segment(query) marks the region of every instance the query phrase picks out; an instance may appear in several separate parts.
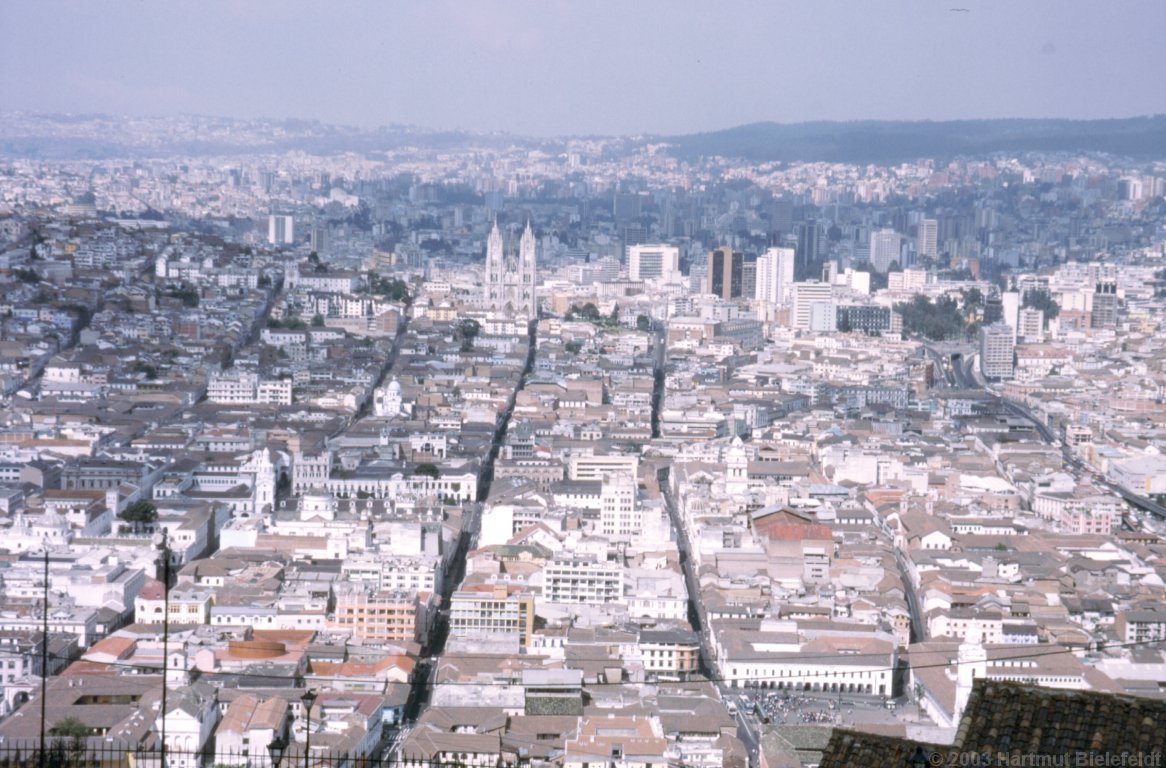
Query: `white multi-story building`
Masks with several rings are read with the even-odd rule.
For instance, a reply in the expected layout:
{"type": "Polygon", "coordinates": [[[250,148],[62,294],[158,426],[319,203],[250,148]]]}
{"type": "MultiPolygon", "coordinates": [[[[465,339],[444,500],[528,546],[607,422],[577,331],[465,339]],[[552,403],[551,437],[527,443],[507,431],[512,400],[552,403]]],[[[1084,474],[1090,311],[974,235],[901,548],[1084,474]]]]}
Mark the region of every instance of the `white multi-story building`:
{"type": "Polygon", "coordinates": [[[597,561],[580,558],[554,559],[544,569],[543,597],[546,601],[560,603],[604,603],[623,602],[625,594],[623,569],[618,563],[597,561]]]}
{"type": "Polygon", "coordinates": [[[268,234],[268,243],[277,245],[294,243],[294,217],[290,215],[276,215],[274,214],[269,216],[268,234]]]}
{"type": "Polygon", "coordinates": [[[795,252],[794,248],[781,248],[775,247],[769,249],[757,259],[755,290],[755,299],[777,305],[782,305],[788,302],[792,286],[794,282],[795,252]]]}
{"type": "Polygon", "coordinates": [[[679,273],[679,249],[675,246],[656,244],[631,245],[628,252],[628,278],[633,281],[662,280],[671,283],[679,273]]]}
{"type": "Polygon", "coordinates": [[[886,228],[870,233],[870,261],[872,268],[881,273],[886,273],[892,262],[900,262],[902,237],[892,229],[886,228]]]}
{"type": "Polygon", "coordinates": [[[984,376],[991,379],[1011,379],[1014,372],[1014,341],[1013,328],[1004,323],[995,323],[981,328],[980,339],[980,368],[984,376]]]}
{"type": "Polygon", "coordinates": [[[288,405],[292,404],[292,380],[275,380],[261,379],[255,372],[228,371],[211,377],[208,383],[207,398],[210,402],[229,404],[265,404],[288,405]]]}
{"type": "Polygon", "coordinates": [[[1042,340],[1043,336],[1044,314],[1042,310],[1030,307],[1021,309],[1018,313],[1018,319],[1017,336],[1029,342],[1042,340]]]}
{"type": "Polygon", "coordinates": [[[601,492],[600,531],[606,537],[623,540],[636,539],[642,530],[642,519],[636,504],[636,482],[634,476],[624,473],[612,473],[604,479],[601,492]]]}
{"type": "Polygon", "coordinates": [[[916,244],[916,251],[919,258],[935,259],[938,254],[937,238],[938,230],[938,223],[936,219],[925,218],[919,221],[916,244]]]}
{"type": "Polygon", "coordinates": [[[574,481],[589,481],[602,480],[606,474],[625,473],[635,477],[638,470],[639,457],[628,454],[626,455],[572,455],[568,463],[568,479],[574,481]]]}
{"type": "Polygon", "coordinates": [[[794,283],[792,295],[793,309],[791,320],[791,327],[796,330],[810,330],[812,322],[812,308],[814,304],[819,303],[830,304],[832,300],[832,288],[830,284],[814,281],[794,283]]]}

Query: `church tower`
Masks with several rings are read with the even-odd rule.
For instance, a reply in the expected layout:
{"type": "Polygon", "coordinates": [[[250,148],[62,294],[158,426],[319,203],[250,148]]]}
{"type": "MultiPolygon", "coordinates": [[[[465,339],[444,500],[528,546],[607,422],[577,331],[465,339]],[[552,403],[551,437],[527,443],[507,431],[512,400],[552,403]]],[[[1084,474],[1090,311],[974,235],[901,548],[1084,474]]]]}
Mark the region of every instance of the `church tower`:
{"type": "Polygon", "coordinates": [[[501,230],[495,220],[487,239],[486,259],[483,303],[485,308],[494,315],[511,317],[523,320],[533,319],[537,313],[537,305],[535,297],[537,244],[530,219],[518,240],[512,234],[505,243],[501,230]]]}

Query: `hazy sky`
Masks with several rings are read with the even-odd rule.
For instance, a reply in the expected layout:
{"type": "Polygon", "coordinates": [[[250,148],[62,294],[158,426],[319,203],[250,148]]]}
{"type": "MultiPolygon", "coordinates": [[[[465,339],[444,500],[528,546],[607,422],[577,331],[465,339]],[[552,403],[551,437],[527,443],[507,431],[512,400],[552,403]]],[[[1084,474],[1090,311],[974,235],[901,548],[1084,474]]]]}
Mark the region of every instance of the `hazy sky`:
{"type": "Polygon", "coordinates": [[[249,0],[0,0],[0,110],[159,114],[192,113],[244,117],[294,117],[370,127],[391,123],[542,135],[565,133],[686,133],[763,120],[934,119],[997,117],[1115,117],[1166,112],[1165,0],[769,0],[764,2],[619,0],[445,1],[249,0]]]}

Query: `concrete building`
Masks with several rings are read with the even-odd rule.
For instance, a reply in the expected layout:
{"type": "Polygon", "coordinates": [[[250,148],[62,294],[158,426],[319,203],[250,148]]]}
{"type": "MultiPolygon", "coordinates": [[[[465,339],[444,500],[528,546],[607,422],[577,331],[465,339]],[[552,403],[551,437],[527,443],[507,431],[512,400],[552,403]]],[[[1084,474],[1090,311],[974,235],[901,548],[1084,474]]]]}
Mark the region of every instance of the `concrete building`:
{"type": "Polygon", "coordinates": [[[531,595],[512,590],[504,584],[491,585],[481,585],[489,589],[465,589],[456,591],[451,595],[449,622],[451,635],[455,637],[483,637],[516,636],[521,646],[528,646],[534,627],[534,600],[531,595]]]}
{"type": "Polygon", "coordinates": [[[708,264],[706,281],[706,292],[713,294],[727,300],[741,298],[744,278],[744,254],[727,247],[721,247],[710,252],[708,256],[708,264]]]}
{"type": "Polygon", "coordinates": [[[628,276],[630,280],[635,281],[657,280],[672,281],[679,273],[679,249],[675,246],[659,244],[631,245],[628,250],[628,276]]]}
{"type": "Polygon", "coordinates": [[[1012,328],[1005,323],[998,323],[981,328],[980,334],[980,366],[982,374],[987,378],[1000,380],[1012,378],[1014,370],[1014,355],[1015,343],[1012,328]]]}
{"type": "Polygon", "coordinates": [[[937,240],[938,232],[938,223],[936,219],[924,218],[919,222],[916,243],[916,251],[918,259],[936,259],[938,254],[937,240]]]}
{"type": "Polygon", "coordinates": [[[782,305],[788,302],[791,288],[794,282],[796,251],[792,248],[775,248],[768,248],[766,253],[758,257],[754,297],[758,300],[767,302],[774,305],[782,305]]]}
{"type": "Polygon", "coordinates": [[[271,214],[268,220],[268,243],[275,245],[289,245],[294,243],[294,217],[290,215],[281,215],[271,214]]]}
{"type": "Polygon", "coordinates": [[[796,330],[807,330],[811,329],[812,313],[812,306],[817,303],[830,305],[832,297],[832,288],[829,284],[814,281],[810,282],[794,283],[792,295],[793,311],[791,315],[791,326],[796,330]]]}
{"type": "Polygon", "coordinates": [[[900,262],[902,245],[902,236],[889,227],[870,233],[870,263],[872,268],[881,273],[886,273],[892,262],[900,262]]]}

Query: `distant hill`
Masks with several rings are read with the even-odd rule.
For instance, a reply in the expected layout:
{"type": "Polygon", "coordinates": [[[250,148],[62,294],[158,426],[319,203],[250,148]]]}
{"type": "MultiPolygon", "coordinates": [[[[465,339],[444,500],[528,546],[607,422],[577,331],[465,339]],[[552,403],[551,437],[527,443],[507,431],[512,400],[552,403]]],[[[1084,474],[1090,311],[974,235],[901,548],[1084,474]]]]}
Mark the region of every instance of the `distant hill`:
{"type": "Polygon", "coordinates": [[[666,138],[676,156],[691,160],[702,156],[719,155],[755,161],[816,161],[862,163],[894,163],[923,157],[948,158],[959,155],[983,155],[995,152],[1056,151],[1109,153],[1139,159],[1166,159],[1166,114],[1149,117],[1084,121],[1048,119],[975,120],[936,122],[874,121],[780,124],[768,122],[750,124],[718,131],[666,138]]]}

